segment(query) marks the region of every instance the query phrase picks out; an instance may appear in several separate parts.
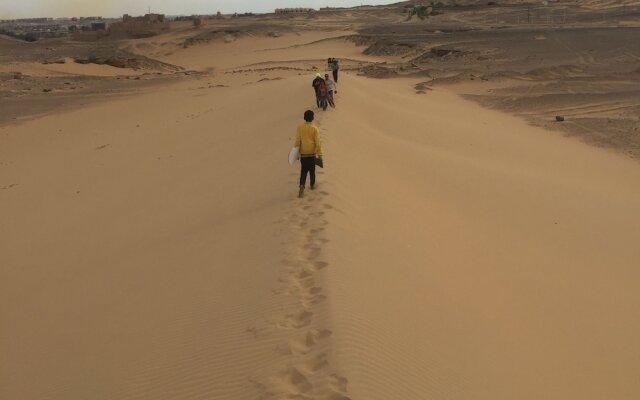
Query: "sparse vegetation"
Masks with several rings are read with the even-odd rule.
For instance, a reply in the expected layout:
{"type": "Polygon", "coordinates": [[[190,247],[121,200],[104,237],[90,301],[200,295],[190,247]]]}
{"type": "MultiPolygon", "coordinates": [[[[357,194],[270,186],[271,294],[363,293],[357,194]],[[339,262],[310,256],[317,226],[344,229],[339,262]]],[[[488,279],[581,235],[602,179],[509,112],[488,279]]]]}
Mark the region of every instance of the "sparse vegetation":
{"type": "Polygon", "coordinates": [[[405,8],[405,12],[408,12],[407,21],[411,20],[415,16],[422,20],[426,19],[430,16],[441,14],[442,13],[438,10],[445,6],[442,2],[430,2],[430,5],[425,5],[415,6],[411,8],[405,8]]]}

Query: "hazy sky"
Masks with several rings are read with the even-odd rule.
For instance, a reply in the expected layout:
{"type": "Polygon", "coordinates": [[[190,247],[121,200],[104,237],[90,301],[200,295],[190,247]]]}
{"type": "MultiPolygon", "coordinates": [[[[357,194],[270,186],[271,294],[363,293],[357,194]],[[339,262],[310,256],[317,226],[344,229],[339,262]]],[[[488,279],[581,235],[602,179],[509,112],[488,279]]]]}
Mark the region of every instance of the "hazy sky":
{"type": "Polygon", "coordinates": [[[91,15],[112,16],[119,16],[124,13],[135,14],[142,14],[147,12],[148,6],[154,12],[172,15],[188,14],[213,14],[219,11],[224,13],[243,12],[269,12],[276,8],[283,7],[307,7],[318,8],[328,6],[345,7],[363,4],[377,5],[394,3],[400,0],[0,0],[0,19],[32,17],[50,17],[91,15]]]}

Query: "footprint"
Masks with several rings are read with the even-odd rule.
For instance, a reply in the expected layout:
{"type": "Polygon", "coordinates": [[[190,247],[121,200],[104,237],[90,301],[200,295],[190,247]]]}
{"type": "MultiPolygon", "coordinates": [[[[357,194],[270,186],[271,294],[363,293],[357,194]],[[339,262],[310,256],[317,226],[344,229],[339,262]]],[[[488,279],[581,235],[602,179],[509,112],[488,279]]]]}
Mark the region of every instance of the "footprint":
{"type": "Polygon", "coordinates": [[[288,344],[288,346],[292,354],[297,355],[305,354],[309,353],[312,349],[317,343],[331,335],[331,331],[327,330],[320,330],[312,329],[304,333],[291,340],[288,344]]]}
{"type": "MultiPolygon", "coordinates": [[[[298,286],[294,286],[286,289],[286,290],[283,292],[295,297],[299,297],[303,291],[304,288],[298,286]]],[[[309,307],[304,307],[307,308],[309,307]]]]}
{"type": "Polygon", "coordinates": [[[325,295],[319,294],[321,295],[311,296],[307,296],[303,301],[303,306],[310,308],[320,303],[326,299],[325,295]]]}
{"type": "Polygon", "coordinates": [[[246,331],[253,336],[254,339],[257,339],[258,335],[258,329],[254,326],[250,326],[246,328],[246,331]]]}
{"type": "Polygon", "coordinates": [[[323,288],[315,286],[317,287],[313,287],[308,290],[308,293],[312,295],[316,295],[321,293],[323,288]]]}
{"type": "Polygon", "coordinates": [[[309,325],[310,324],[313,313],[309,311],[301,311],[295,314],[290,314],[285,317],[285,326],[292,327],[298,329],[309,325]]]}
{"type": "Polygon", "coordinates": [[[299,279],[294,278],[294,281],[291,283],[296,285],[302,289],[307,289],[313,286],[314,282],[313,277],[309,276],[309,277],[303,279],[297,278],[299,279]]]}
{"type": "Polygon", "coordinates": [[[279,374],[280,376],[281,382],[290,387],[291,391],[295,394],[303,394],[309,392],[313,387],[305,375],[296,368],[292,367],[279,374]]]}
{"type": "Polygon", "coordinates": [[[351,398],[340,393],[333,393],[327,397],[327,400],[352,400],[351,398]]]}
{"type": "Polygon", "coordinates": [[[303,303],[308,309],[315,305],[325,300],[326,296],[322,293],[322,289],[319,287],[312,287],[306,289],[303,298],[303,303]]]}
{"type": "Polygon", "coordinates": [[[321,253],[321,249],[317,248],[316,248],[309,251],[307,259],[309,260],[313,260],[319,257],[321,253]]]}
{"type": "Polygon", "coordinates": [[[281,262],[283,265],[288,266],[298,266],[302,263],[298,262],[300,261],[287,259],[282,259],[281,262]]]}
{"type": "Polygon", "coordinates": [[[304,269],[302,269],[295,273],[294,272],[294,276],[299,279],[302,280],[303,280],[312,276],[312,272],[309,271],[304,269]]]}
{"type": "Polygon", "coordinates": [[[328,265],[328,263],[323,261],[315,261],[314,263],[313,261],[313,266],[318,270],[326,268],[328,265]]]}
{"type": "Polygon", "coordinates": [[[318,237],[318,235],[310,234],[311,235],[307,235],[307,246],[311,246],[318,243],[329,243],[330,241],[329,239],[321,238],[318,237]]]}
{"type": "Polygon", "coordinates": [[[347,387],[348,381],[347,379],[337,374],[332,374],[330,377],[330,381],[332,386],[337,390],[342,392],[346,392],[347,391],[347,387]]]}
{"type": "Polygon", "coordinates": [[[316,244],[315,242],[314,244],[314,238],[315,237],[311,236],[307,238],[308,240],[308,242],[304,245],[303,246],[304,249],[309,250],[317,250],[318,248],[316,244]]]}
{"type": "Polygon", "coordinates": [[[327,358],[327,354],[321,353],[313,359],[306,362],[301,365],[311,374],[314,374],[323,369],[326,369],[329,365],[327,358]]]}
{"type": "Polygon", "coordinates": [[[333,209],[334,207],[332,205],[328,204],[323,204],[323,207],[326,209],[333,209]]]}

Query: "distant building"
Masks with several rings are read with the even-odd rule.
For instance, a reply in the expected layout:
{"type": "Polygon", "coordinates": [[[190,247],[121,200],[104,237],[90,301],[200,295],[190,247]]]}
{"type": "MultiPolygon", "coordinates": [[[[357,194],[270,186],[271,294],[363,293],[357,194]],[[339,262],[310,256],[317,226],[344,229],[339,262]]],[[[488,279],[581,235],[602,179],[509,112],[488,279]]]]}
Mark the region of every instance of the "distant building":
{"type": "Polygon", "coordinates": [[[165,15],[163,14],[147,14],[143,16],[139,17],[133,17],[127,14],[124,14],[122,20],[123,18],[123,23],[138,23],[157,24],[166,22],[165,15]]]}
{"type": "Polygon", "coordinates": [[[164,14],[148,14],[138,17],[133,17],[127,14],[124,14],[121,22],[113,23],[109,25],[109,33],[119,35],[126,35],[138,38],[154,36],[170,29],[170,24],[164,14]]]}
{"type": "Polygon", "coordinates": [[[23,19],[19,19],[11,20],[11,22],[22,23],[46,23],[54,20],[52,19],[54,18],[25,18],[23,19]]]}
{"type": "Polygon", "coordinates": [[[94,31],[106,30],[107,26],[106,22],[92,22],[91,25],[91,30],[94,31]]]}
{"type": "Polygon", "coordinates": [[[44,38],[51,38],[62,37],[68,35],[67,25],[59,21],[55,21],[51,18],[29,18],[27,19],[19,19],[0,22],[0,34],[10,36],[14,38],[31,42],[44,38]]]}
{"type": "Polygon", "coordinates": [[[316,11],[312,8],[277,8],[279,9],[275,9],[275,13],[278,14],[282,14],[301,13],[308,13],[316,11]]]}

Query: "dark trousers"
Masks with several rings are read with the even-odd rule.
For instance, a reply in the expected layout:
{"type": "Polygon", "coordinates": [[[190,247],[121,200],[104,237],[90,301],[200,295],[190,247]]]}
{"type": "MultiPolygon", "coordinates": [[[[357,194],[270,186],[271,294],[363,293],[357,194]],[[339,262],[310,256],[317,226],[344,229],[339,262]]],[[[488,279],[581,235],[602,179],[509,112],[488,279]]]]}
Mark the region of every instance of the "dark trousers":
{"type": "Polygon", "coordinates": [[[335,83],[338,83],[338,70],[334,70],[332,71],[333,75],[333,79],[335,83]]]}
{"type": "Polygon", "coordinates": [[[305,157],[304,156],[300,158],[301,167],[300,180],[300,187],[305,187],[307,175],[308,172],[310,176],[310,182],[311,186],[315,186],[315,156],[305,157]]]}

